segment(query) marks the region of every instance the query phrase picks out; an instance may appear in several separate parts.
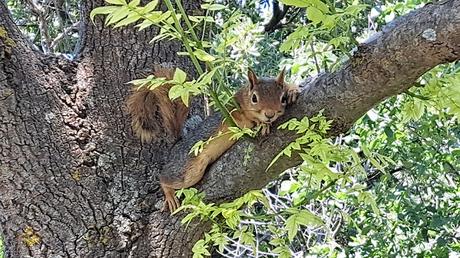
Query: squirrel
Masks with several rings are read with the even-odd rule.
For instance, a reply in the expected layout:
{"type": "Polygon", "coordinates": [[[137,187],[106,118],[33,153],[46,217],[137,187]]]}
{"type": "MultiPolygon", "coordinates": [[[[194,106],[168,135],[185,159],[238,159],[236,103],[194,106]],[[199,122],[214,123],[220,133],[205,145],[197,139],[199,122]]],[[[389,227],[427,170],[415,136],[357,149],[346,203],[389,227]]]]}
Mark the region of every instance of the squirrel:
{"type": "MultiPolygon", "coordinates": [[[[170,88],[174,85],[165,83],[151,91],[146,87],[142,87],[138,89],[133,88],[133,90],[126,101],[128,112],[131,116],[132,125],[132,129],[135,135],[144,143],[148,143],[155,139],[160,138],[162,134],[167,136],[168,141],[175,142],[180,136],[183,125],[188,115],[188,107],[179,99],[171,101],[168,95],[170,88]]],[[[175,68],[165,68],[158,65],[154,67],[154,76],[158,78],[164,78],[169,80],[173,79],[175,68]]]]}
{"type": "MultiPolygon", "coordinates": [[[[276,78],[258,78],[252,70],[248,68],[248,83],[237,91],[233,96],[240,108],[229,112],[238,128],[253,128],[261,125],[261,134],[266,136],[270,131],[270,125],[283,114],[287,105],[295,101],[299,92],[298,86],[284,81],[285,69],[282,70],[276,78]]],[[[168,83],[151,90],[146,89],[134,90],[127,100],[128,111],[132,118],[132,128],[135,134],[144,142],[148,142],[157,137],[160,131],[164,131],[175,141],[179,136],[188,113],[187,107],[179,100],[171,101],[168,96],[168,92],[171,87],[168,83]]],[[[229,129],[230,123],[224,119],[209,142],[198,155],[187,159],[181,178],[174,178],[166,176],[160,176],[160,184],[165,196],[165,202],[162,211],[169,210],[172,214],[180,205],[179,201],[175,195],[175,190],[190,187],[199,182],[203,176],[207,167],[215,161],[238,140],[231,139],[232,134],[229,129]]],[[[172,78],[174,69],[157,68],[153,75],[160,77],[172,78]]]]}

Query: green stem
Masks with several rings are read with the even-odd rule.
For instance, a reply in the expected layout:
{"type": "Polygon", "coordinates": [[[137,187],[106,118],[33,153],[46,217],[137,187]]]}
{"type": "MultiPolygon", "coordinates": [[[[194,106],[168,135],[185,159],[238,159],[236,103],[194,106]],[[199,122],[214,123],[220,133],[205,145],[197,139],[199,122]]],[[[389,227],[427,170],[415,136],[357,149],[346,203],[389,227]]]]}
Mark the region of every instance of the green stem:
{"type": "Polygon", "coordinates": [[[328,184],[322,188],[314,193],[311,198],[310,200],[315,199],[321,194],[330,188],[334,186],[335,186],[335,185],[338,180],[339,179],[335,179],[331,181],[328,184]]]}
{"type": "Polygon", "coordinates": [[[172,17],[174,21],[176,29],[179,33],[180,34],[185,47],[187,51],[191,58],[192,62],[200,75],[204,74],[203,70],[199,64],[198,60],[194,54],[193,51],[190,46],[188,38],[187,38],[183,29],[178,19],[177,19],[175,11],[170,0],[166,0],[163,2],[165,2],[168,8],[168,10],[172,12],[172,17]]]}
{"type": "MultiPolygon", "coordinates": [[[[194,54],[192,48],[190,47],[189,40],[186,35],[178,19],[177,19],[175,11],[170,0],[165,0],[165,4],[167,5],[168,10],[172,12],[172,17],[174,21],[176,29],[181,36],[184,45],[187,51],[191,58],[192,62],[200,75],[204,74],[203,70],[199,64],[198,60],[194,54]]],[[[215,91],[211,90],[210,94],[217,106],[220,111],[221,111],[225,118],[227,118],[231,125],[234,126],[236,125],[228,110],[226,108],[220,101],[215,91]]],[[[188,17],[182,7],[182,11],[184,11],[183,16],[188,17]]],[[[196,35],[193,31],[192,36],[196,37],[196,35]]],[[[188,20],[188,18],[184,18],[184,20],[188,20]]]]}
{"type": "Polygon", "coordinates": [[[404,92],[404,93],[412,97],[417,98],[423,100],[430,100],[430,98],[428,97],[416,94],[409,91],[408,91],[404,92]]]}
{"type": "MultiPolygon", "coordinates": [[[[207,10],[206,9],[205,18],[203,22],[203,28],[202,30],[201,41],[205,40],[204,39],[204,38],[206,31],[206,26],[207,24],[206,19],[209,15],[209,12],[211,11],[207,10]]],[[[210,31],[212,31],[212,27],[210,27],[210,31]]],[[[212,23],[211,24],[212,26],[212,23]]]]}
{"type": "MultiPolygon", "coordinates": [[[[192,36],[192,38],[196,43],[199,49],[203,50],[204,51],[201,40],[198,38],[190,21],[182,5],[180,0],[175,0],[175,2],[181,14],[184,18],[185,23],[187,26],[192,36]]],[[[233,97],[233,95],[230,91],[225,85],[225,83],[220,73],[217,73],[217,78],[219,82],[219,85],[223,88],[225,92],[231,96],[232,104],[238,109],[239,109],[239,105],[233,97]]],[[[205,62],[206,66],[211,70],[214,69],[214,64],[211,62],[205,62]]],[[[211,90],[211,95],[213,95],[217,96],[216,90],[212,89],[211,90]]],[[[224,106],[221,104],[220,102],[221,106],[224,106]]],[[[204,23],[206,23],[205,20],[204,23]]],[[[228,110],[225,111],[228,112],[228,110]]]]}
{"type": "Polygon", "coordinates": [[[313,41],[310,41],[310,45],[312,52],[315,64],[317,71],[318,75],[319,74],[321,73],[321,69],[316,55],[317,55],[317,54],[314,48],[313,41]]]}
{"type": "Polygon", "coordinates": [[[188,17],[182,5],[180,0],[175,0],[175,2],[182,16],[183,18],[184,16],[184,20],[192,36],[192,39],[196,42],[200,49],[202,49],[202,45],[200,40],[198,38],[188,17]]]}

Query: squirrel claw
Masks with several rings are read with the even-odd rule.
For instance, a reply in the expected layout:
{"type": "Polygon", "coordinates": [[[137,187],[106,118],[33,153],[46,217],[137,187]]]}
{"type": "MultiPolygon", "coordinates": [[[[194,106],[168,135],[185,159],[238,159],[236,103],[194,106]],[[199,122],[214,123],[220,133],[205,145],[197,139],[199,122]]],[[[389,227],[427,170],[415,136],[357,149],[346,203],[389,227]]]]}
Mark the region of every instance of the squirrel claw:
{"type": "Polygon", "coordinates": [[[175,211],[180,207],[180,203],[176,196],[171,197],[167,196],[169,197],[165,197],[165,202],[163,208],[160,210],[163,212],[169,210],[171,214],[175,211]]]}
{"type": "Polygon", "coordinates": [[[163,186],[162,186],[165,196],[165,200],[163,208],[160,210],[163,212],[169,210],[171,214],[172,213],[180,207],[180,203],[178,199],[175,195],[175,189],[163,186]]]}
{"type": "Polygon", "coordinates": [[[291,85],[291,87],[290,85],[287,91],[288,103],[288,104],[292,104],[292,103],[296,102],[297,98],[300,93],[300,91],[299,87],[295,85],[291,85]]]}
{"type": "Polygon", "coordinates": [[[270,125],[268,124],[262,124],[261,131],[261,135],[264,136],[269,134],[270,132],[270,125]]]}

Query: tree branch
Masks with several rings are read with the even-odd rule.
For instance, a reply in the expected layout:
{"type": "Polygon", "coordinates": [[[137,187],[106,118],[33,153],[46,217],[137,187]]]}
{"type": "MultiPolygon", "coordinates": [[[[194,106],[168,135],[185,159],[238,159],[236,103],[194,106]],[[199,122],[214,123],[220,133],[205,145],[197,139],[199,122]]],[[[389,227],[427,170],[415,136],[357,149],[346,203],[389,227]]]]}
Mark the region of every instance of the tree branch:
{"type": "Polygon", "coordinates": [[[273,12],[272,16],[270,20],[266,25],[265,23],[264,30],[266,32],[272,32],[274,31],[281,26],[280,22],[284,18],[288,11],[290,7],[290,6],[283,5],[282,11],[281,9],[278,1],[274,1],[272,2],[273,8],[273,12]]]}
{"type": "Polygon", "coordinates": [[[41,45],[43,53],[47,54],[51,53],[50,52],[51,37],[49,36],[47,16],[49,12],[48,6],[47,8],[45,8],[41,5],[40,5],[33,0],[26,0],[26,2],[29,6],[32,11],[36,16],[38,21],[39,28],[41,40],[41,45]]]}
{"type": "MultiPolygon", "coordinates": [[[[311,116],[323,109],[328,118],[333,120],[332,136],[347,132],[354,122],[375,105],[387,98],[405,91],[424,73],[437,65],[460,60],[460,0],[451,0],[438,4],[430,4],[399,18],[387,25],[379,35],[360,45],[353,57],[336,72],[324,74],[305,86],[297,104],[287,111],[285,120],[295,117],[311,116]]],[[[214,201],[228,200],[239,196],[252,189],[259,189],[275,178],[283,171],[300,163],[299,157],[281,158],[265,173],[266,168],[271,161],[288,143],[296,138],[295,134],[284,131],[276,131],[268,137],[260,137],[256,140],[242,140],[211,166],[198,188],[205,191],[209,200],[214,201]],[[250,158],[245,158],[249,150],[250,158]]],[[[214,117],[204,123],[203,127],[175,146],[171,152],[175,155],[165,169],[169,173],[176,173],[182,169],[186,157],[176,153],[188,153],[189,148],[198,140],[209,135],[218,118],[214,117]]]]}
{"type": "MultiPolygon", "coordinates": [[[[36,54],[33,50],[34,48],[32,44],[23,35],[18,27],[13,20],[11,16],[7,6],[5,2],[0,1],[0,30],[5,30],[3,31],[7,33],[2,37],[4,38],[0,37],[0,56],[1,58],[2,46],[5,45],[7,46],[13,44],[10,48],[14,53],[23,54],[30,57],[31,54],[35,55],[36,54]],[[10,40],[10,43],[7,42],[10,40]]],[[[0,57],[0,63],[3,61],[0,57]]]]}
{"type": "Polygon", "coordinates": [[[54,52],[59,43],[67,36],[70,34],[68,33],[77,32],[80,26],[80,22],[79,21],[66,28],[54,38],[50,45],[50,47],[53,51],[54,52]]]}

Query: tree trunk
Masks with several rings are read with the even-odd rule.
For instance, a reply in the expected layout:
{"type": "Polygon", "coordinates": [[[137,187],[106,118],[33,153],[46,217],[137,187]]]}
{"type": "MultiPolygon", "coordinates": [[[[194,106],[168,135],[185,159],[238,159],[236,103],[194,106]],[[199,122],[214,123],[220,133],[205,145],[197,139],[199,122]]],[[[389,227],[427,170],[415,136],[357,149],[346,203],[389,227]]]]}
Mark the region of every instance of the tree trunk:
{"type": "MultiPolygon", "coordinates": [[[[102,2],[82,1],[81,51],[78,59],[72,62],[54,57],[45,56],[33,50],[13,23],[4,2],[0,2],[0,232],[5,241],[7,257],[191,257],[191,247],[207,228],[207,224],[194,223],[185,228],[180,225],[180,217],[160,212],[163,198],[158,182],[158,174],[165,168],[179,171],[190,145],[207,134],[208,130],[218,122],[216,117],[211,118],[175,146],[170,146],[165,139],[143,146],[132,135],[129,119],[124,108],[124,102],[130,87],[125,83],[157,64],[168,64],[183,68],[191,73],[193,69],[187,60],[176,55],[181,49],[179,43],[169,41],[148,45],[156,31],[148,30],[139,33],[131,28],[121,30],[106,28],[98,21],[95,26],[88,21],[89,11],[102,2]]],[[[334,134],[347,131],[351,124],[370,108],[387,97],[405,91],[422,73],[439,64],[460,59],[460,0],[451,0],[424,7],[401,18],[385,28],[381,35],[361,46],[350,61],[335,73],[323,75],[307,86],[298,104],[289,110],[285,118],[311,115],[322,109],[334,120],[334,134]]],[[[286,168],[298,164],[298,158],[282,159],[269,171],[265,172],[268,163],[295,135],[278,131],[268,137],[241,141],[212,166],[199,188],[206,191],[209,200],[218,202],[234,198],[251,189],[262,187],[286,168]],[[243,154],[248,147],[254,150],[251,159],[243,165],[243,154]]],[[[187,10],[200,8],[197,1],[185,1],[187,10]]],[[[200,114],[198,104],[193,114],[200,114]]]]}
{"type": "MultiPolygon", "coordinates": [[[[176,257],[188,255],[192,246],[205,228],[189,225],[189,233],[179,230],[179,219],[160,212],[163,197],[158,182],[158,174],[168,155],[169,147],[164,139],[152,144],[142,146],[130,131],[130,122],[124,107],[124,101],[130,89],[126,82],[139,77],[140,73],[151,70],[154,64],[169,64],[193,73],[192,65],[184,58],[179,58],[175,53],[181,51],[179,42],[169,41],[148,45],[156,30],[147,30],[140,33],[131,28],[120,30],[105,28],[99,20],[96,27],[88,20],[89,12],[102,2],[84,1],[82,9],[83,25],[78,60],[71,62],[58,58],[45,56],[33,50],[24,39],[8,15],[4,2],[0,3],[0,58],[0,103],[1,107],[0,140],[0,228],[5,241],[7,257],[24,257],[28,255],[35,257],[124,257],[130,255],[134,257],[176,257]]],[[[199,9],[199,1],[191,1],[185,6],[189,9],[199,9]]]]}

